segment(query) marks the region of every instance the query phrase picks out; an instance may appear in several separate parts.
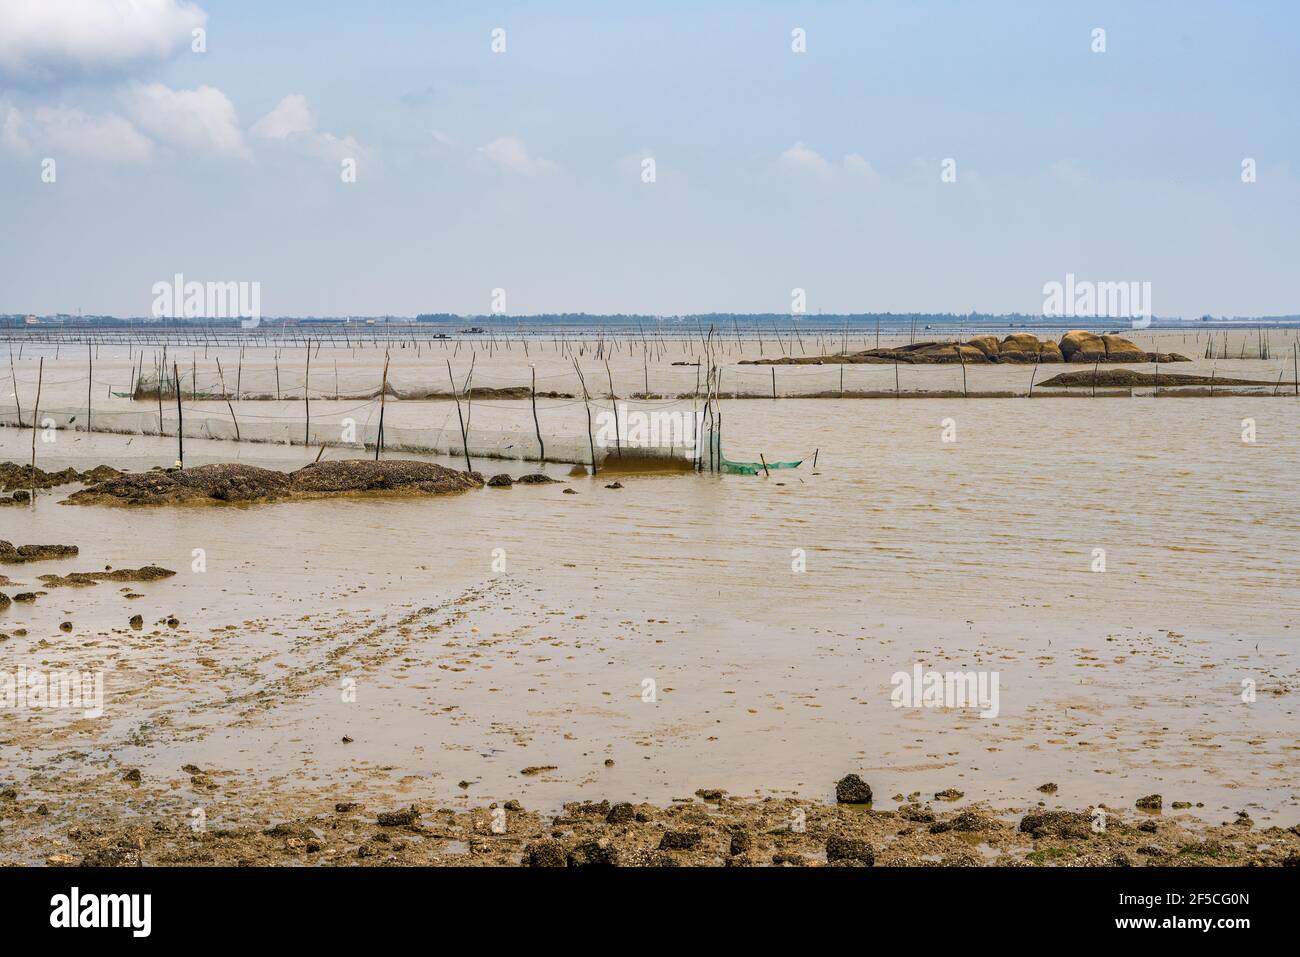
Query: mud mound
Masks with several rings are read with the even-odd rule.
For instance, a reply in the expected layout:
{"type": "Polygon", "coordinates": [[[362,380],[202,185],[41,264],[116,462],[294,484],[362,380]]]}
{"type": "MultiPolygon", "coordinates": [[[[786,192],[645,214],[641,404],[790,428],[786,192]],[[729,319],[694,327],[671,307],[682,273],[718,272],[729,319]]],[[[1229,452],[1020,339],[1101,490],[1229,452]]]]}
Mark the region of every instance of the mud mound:
{"type": "Polygon", "coordinates": [[[193,469],[125,474],[73,494],[65,502],[76,504],[117,504],[140,505],[177,504],[202,501],[249,502],[270,500],[287,496],[289,489],[289,478],[284,473],[240,464],[204,465],[193,469]]]}
{"type": "Polygon", "coordinates": [[[145,566],[138,569],[121,569],[88,573],[74,572],[64,576],[50,574],[39,576],[39,580],[49,587],[85,587],[94,585],[101,581],[124,582],[142,582],[155,581],[174,576],[174,571],[156,566],[145,566]]]}
{"type": "Polygon", "coordinates": [[[65,500],[65,504],[158,505],[215,503],[252,503],[370,493],[440,494],[476,488],[483,484],[467,474],[430,463],[405,460],[380,461],[348,460],[315,463],[290,474],[241,464],[213,464],[185,470],[151,472],[125,475],[77,492],[65,500]]]}
{"type": "Polygon", "coordinates": [[[32,488],[45,489],[65,484],[76,483],[92,484],[105,481],[123,473],[104,464],[84,472],[79,472],[75,469],[68,468],[55,472],[47,472],[37,467],[34,473],[36,479],[33,483],[33,467],[10,462],[0,463],[0,491],[25,490],[32,488]]]}
{"type": "MultiPolygon", "coordinates": [[[[491,387],[473,386],[468,393],[461,392],[458,398],[510,400],[528,400],[533,394],[531,389],[525,386],[491,387]]],[[[444,391],[430,391],[428,392],[407,392],[399,393],[398,398],[409,400],[451,400],[457,397],[450,392],[444,391]]],[[[552,391],[540,391],[536,393],[536,398],[565,399],[574,399],[574,394],[552,391]]]]}
{"type": "Polygon", "coordinates": [[[465,473],[431,463],[408,460],[390,460],[382,461],[344,460],[313,463],[291,474],[292,491],[296,494],[334,494],[354,492],[408,490],[432,494],[462,491],[483,485],[465,473]]]}
{"type": "Polygon", "coordinates": [[[0,563],[7,564],[16,564],[35,561],[53,560],[76,556],[79,550],[76,545],[25,545],[16,547],[7,541],[0,541],[0,563]]]}
{"type": "MultiPolygon", "coordinates": [[[[1076,387],[1107,386],[1111,387],[1205,385],[1236,386],[1255,386],[1274,387],[1276,383],[1256,380],[1215,377],[1193,374],[1162,373],[1158,374],[1126,369],[1109,369],[1061,373],[1042,383],[1043,387],[1076,387]]],[[[1280,383],[1285,386],[1294,383],[1280,383]]]]}

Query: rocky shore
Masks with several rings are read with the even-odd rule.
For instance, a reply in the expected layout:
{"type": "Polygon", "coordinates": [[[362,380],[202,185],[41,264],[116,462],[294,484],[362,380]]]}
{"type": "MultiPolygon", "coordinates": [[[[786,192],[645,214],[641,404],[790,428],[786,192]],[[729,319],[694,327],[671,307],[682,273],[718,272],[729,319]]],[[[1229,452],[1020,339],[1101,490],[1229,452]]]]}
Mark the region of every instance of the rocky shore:
{"type": "MultiPolygon", "coordinates": [[[[290,866],[486,866],[570,867],[591,866],[947,866],[1294,866],[1300,863],[1300,836],[1295,828],[1256,829],[1244,812],[1221,825],[1205,825],[1190,816],[1165,816],[1158,795],[1147,796],[1131,809],[1093,808],[1063,811],[1042,800],[1030,811],[995,810],[978,803],[951,807],[965,796],[956,790],[895,797],[905,802],[893,810],[875,810],[866,802],[871,789],[854,774],[839,782],[835,804],[786,798],[734,799],[721,789],[703,789],[668,806],[613,801],[569,803],[558,813],[532,812],[513,800],[462,811],[421,802],[397,807],[369,807],[347,798],[305,813],[300,802],[281,799],[278,808],[232,824],[230,816],[197,825],[189,812],[122,814],[111,820],[69,816],[63,827],[51,826],[51,807],[25,799],[16,787],[0,787],[0,862],[90,866],[215,865],[290,866]]],[[[177,779],[208,789],[221,773],[186,764],[177,779]]],[[[130,770],[123,779],[133,790],[152,783],[130,770]]],[[[1055,784],[1038,789],[1050,796],[1055,784]]]]}

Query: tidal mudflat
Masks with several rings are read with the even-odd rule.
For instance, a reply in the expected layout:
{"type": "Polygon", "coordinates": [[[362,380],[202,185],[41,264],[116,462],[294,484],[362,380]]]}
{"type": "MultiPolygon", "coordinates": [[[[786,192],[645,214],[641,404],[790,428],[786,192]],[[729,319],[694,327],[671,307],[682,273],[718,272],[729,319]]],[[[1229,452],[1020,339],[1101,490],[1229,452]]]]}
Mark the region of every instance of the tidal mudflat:
{"type": "MultiPolygon", "coordinates": [[[[273,496],[230,494],[200,508],[170,499],[176,439],[63,431],[38,447],[38,466],[78,474],[0,512],[0,537],[14,545],[76,545],[77,551],[0,565],[3,669],[103,675],[103,714],[38,707],[7,711],[0,727],[0,862],[582,863],[610,853],[621,863],[849,863],[896,863],[1281,863],[1295,853],[1300,804],[1297,718],[1300,525],[1291,490],[1300,464],[1300,402],[1272,394],[1169,402],[1144,395],[1093,401],[939,399],[724,401],[727,454],[746,460],[804,459],[800,468],[758,476],[574,469],[575,464],[476,459],[472,478],[462,457],[384,454],[441,483],[427,494],[290,495],[292,472],[372,456],[342,449],[185,439],[185,470],[229,462],[286,476],[273,496]],[[984,676],[997,701],[899,700],[899,679],[919,672],[984,676]],[[872,787],[871,805],[836,803],[836,783],[853,773],[872,787]],[[160,496],[157,502],[104,504],[103,484],[160,496]],[[488,487],[486,477],[541,472],[555,482],[488,487]],[[418,813],[386,826],[378,818],[414,807],[418,813]],[[153,567],[175,575],[111,577],[153,567]],[[1032,814],[1064,813],[1038,828],[1032,814]]],[[[447,416],[447,401],[392,401],[389,423],[447,416]]],[[[0,460],[23,465],[30,454],[31,429],[0,428],[0,460]]],[[[474,403],[480,425],[530,405],[513,398],[474,403]]],[[[311,413],[326,422],[347,410],[319,397],[311,413]]],[[[240,403],[239,415],[275,414],[275,402],[240,403]]],[[[1027,369],[992,366],[974,375],[1024,376],[1027,369]]]]}

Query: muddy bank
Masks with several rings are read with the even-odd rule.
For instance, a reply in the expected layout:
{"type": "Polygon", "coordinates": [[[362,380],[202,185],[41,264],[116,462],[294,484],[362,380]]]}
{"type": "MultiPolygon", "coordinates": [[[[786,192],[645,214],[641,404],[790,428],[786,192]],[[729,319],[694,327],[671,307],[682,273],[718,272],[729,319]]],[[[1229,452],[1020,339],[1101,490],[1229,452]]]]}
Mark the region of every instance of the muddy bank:
{"type": "Polygon", "coordinates": [[[61,504],[164,505],[218,503],[257,503],[364,494],[411,495],[433,495],[464,491],[484,485],[479,476],[420,461],[406,460],[340,460],[314,463],[289,473],[240,464],[216,464],[181,470],[157,470],[143,473],[125,474],[74,493],[61,504]]]}
{"type": "Polygon", "coordinates": [[[1041,383],[1042,387],[1089,387],[1094,386],[1118,387],[1237,386],[1253,386],[1274,388],[1280,386],[1294,387],[1295,382],[1271,382],[1260,380],[1219,377],[1194,374],[1163,373],[1159,374],[1126,369],[1108,369],[1061,373],[1041,383]]]}
{"type": "MultiPolygon", "coordinates": [[[[427,390],[400,390],[390,384],[386,389],[337,393],[313,389],[311,398],[316,400],[365,401],[377,399],[381,395],[400,400],[451,400],[457,397],[449,391],[427,390]]],[[[182,389],[182,399],[186,401],[262,401],[269,402],[300,401],[304,398],[301,391],[276,393],[255,393],[241,392],[237,394],[206,391],[192,392],[182,389]]],[[[490,387],[477,386],[459,394],[460,399],[501,399],[518,400],[532,398],[533,390],[526,386],[490,387]]],[[[159,401],[157,386],[147,386],[123,395],[138,401],[159,401]]],[[[574,399],[574,394],[554,391],[538,391],[535,397],[550,399],[574,399]]],[[[175,400],[175,389],[164,388],[162,400],[175,400]]]]}
{"type": "Polygon", "coordinates": [[[930,341],[889,348],[872,349],[845,355],[784,357],[771,359],[741,360],[742,365],[862,364],[883,363],[927,364],[1050,363],[1134,363],[1139,362],[1162,363],[1192,361],[1181,354],[1146,352],[1128,339],[1115,334],[1099,335],[1082,331],[1072,331],[1063,336],[1059,343],[1026,333],[1010,334],[999,340],[996,336],[978,336],[964,342],[946,342],[930,341]]]}
{"type": "MultiPolygon", "coordinates": [[[[1300,837],[1294,828],[1256,829],[1244,812],[1222,825],[1203,826],[1191,818],[1132,808],[1053,809],[1042,802],[1030,810],[994,809],[975,803],[957,809],[943,805],[961,792],[913,796],[896,810],[877,811],[865,804],[813,802],[786,798],[732,799],[722,789],[703,789],[666,807],[608,800],[566,804],[559,814],[532,812],[514,800],[462,812],[425,802],[370,806],[342,794],[309,807],[282,799],[249,814],[225,814],[197,829],[186,805],[169,814],[71,814],[7,788],[0,800],[0,862],[95,866],[243,865],[576,867],[581,866],[959,866],[1294,866],[1300,863],[1300,837]]],[[[224,772],[185,764],[170,785],[202,791],[215,789],[224,772]]],[[[165,785],[129,770],[105,786],[137,793],[165,785]]]]}

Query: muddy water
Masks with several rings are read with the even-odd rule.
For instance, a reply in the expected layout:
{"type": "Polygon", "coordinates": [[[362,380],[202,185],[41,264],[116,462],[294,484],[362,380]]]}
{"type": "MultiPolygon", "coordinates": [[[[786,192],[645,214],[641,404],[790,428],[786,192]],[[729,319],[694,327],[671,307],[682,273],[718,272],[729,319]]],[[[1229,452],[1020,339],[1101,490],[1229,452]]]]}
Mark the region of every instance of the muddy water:
{"type": "MultiPolygon", "coordinates": [[[[283,800],[423,800],[458,806],[515,798],[534,808],[577,798],[670,800],[702,787],[822,798],[843,772],[861,770],[886,808],[895,795],[952,787],[1000,806],[1035,804],[1046,781],[1060,786],[1052,804],[1126,806],[1155,791],[1216,823],[1245,808],[1258,821],[1300,821],[1297,729],[1300,527],[1293,486],[1300,469],[1300,402],[1269,398],[1168,401],[1129,398],[1086,400],[739,401],[723,403],[731,458],[818,458],[773,477],[619,476],[623,490],[555,468],[568,484],[481,491],[444,499],[310,502],[257,507],[130,510],[63,507],[49,494],[33,509],[0,510],[0,538],[81,545],[77,560],[0,568],[25,586],[44,573],[159,563],[180,573],[156,584],[61,589],[0,614],[0,631],[29,630],[0,646],[6,664],[105,670],[108,700],[102,720],[45,712],[4,717],[5,774],[39,793],[136,766],[169,790],[150,799],[232,818],[283,800]],[[890,676],[913,668],[997,672],[1000,714],[983,719],[973,709],[893,708],[890,676]],[[220,771],[218,796],[188,790],[182,764],[220,771]],[[1256,442],[1241,441],[1245,418],[1255,419],[1256,442]],[[1255,683],[1255,701],[1242,702],[1243,680],[1255,683]],[[957,441],[941,441],[949,417],[957,441]],[[791,570],[801,548],[807,571],[791,570]]],[[[66,434],[38,451],[45,467],[171,464],[171,440],[66,434]]],[[[290,469],[315,456],[304,449],[242,445],[240,460],[290,469]]],[[[229,443],[187,442],[187,464],[231,460],[229,443]]],[[[4,460],[26,458],[29,435],[0,428],[4,460]]]]}

